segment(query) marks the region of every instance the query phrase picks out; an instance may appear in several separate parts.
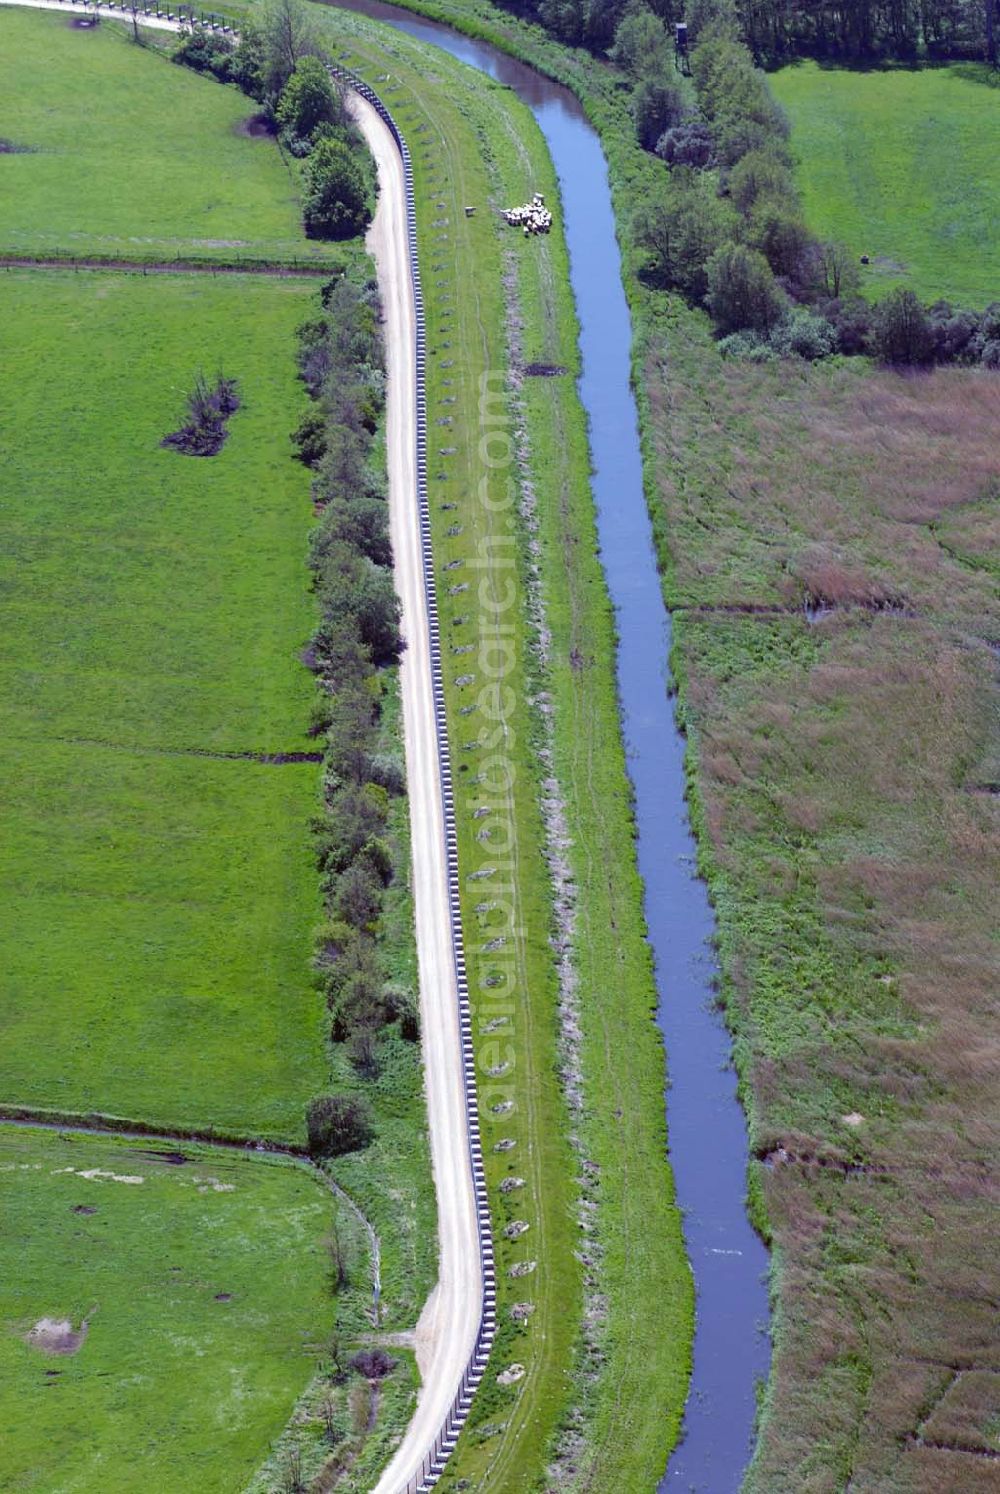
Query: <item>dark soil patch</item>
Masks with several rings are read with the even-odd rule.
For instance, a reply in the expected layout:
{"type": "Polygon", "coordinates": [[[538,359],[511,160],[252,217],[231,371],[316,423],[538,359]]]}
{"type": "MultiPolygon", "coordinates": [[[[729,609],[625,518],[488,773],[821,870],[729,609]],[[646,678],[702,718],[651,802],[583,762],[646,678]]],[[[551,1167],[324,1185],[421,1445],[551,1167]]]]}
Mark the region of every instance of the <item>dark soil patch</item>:
{"type": "Polygon", "coordinates": [[[541,363],[532,363],[525,366],[523,371],[525,376],[532,377],[554,377],[564,375],[569,371],[564,366],[541,363]]]}
{"type": "Polygon", "coordinates": [[[96,1206],[79,1204],[72,1207],[72,1212],[78,1215],[83,1215],[88,1216],[96,1214],[97,1210],[96,1206]]]}
{"type": "Polygon", "coordinates": [[[186,1164],[191,1159],[181,1151],[171,1150],[157,1150],[144,1150],[141,1154],[146,1156],[155,1161],[159,1161],[172,1166],[178,1166],[186,1164]]]}
{"type": "Polygon", "coordinates": [[[218,1302],[228,1302],[232,1300],[232,1294],[228,1292],[221,1292],[214,1295],[214,1300],[218,1302]]]}
{"type": "Polygon", "coordinates": [[[90,31],[96,28],[97,23],[93,18],[85,17],[72,16],[67,18],[67,26],[71,29],[82,31],[90,31]]]}
{"type": "Polygon", "coordinates": [[[0,155],[9,154],[15,154],[32,153],[34,148],[29,146],[22,145],[9,139],[4,138],[0,138],[0,155]]]}
{"type": "Polygon", "coordinates": [[[237,123],[234,131],[241,136],[254,139],[267,138],[272,138],[277,134],[273,122],[266,112],[261,111],[237,123]]]}

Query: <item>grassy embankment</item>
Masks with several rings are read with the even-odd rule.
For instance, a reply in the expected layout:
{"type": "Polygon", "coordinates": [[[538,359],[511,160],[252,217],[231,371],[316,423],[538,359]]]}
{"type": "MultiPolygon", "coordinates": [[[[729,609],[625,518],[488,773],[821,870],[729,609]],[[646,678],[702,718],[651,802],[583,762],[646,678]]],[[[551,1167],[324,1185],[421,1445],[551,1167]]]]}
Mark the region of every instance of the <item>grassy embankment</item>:
{"type": "MultiPolygon", "coordinates": [[[[377,44],[368,24],[331,14],[328,33],[343,39],[345,61],[370,76],[399,119],[414,152],[429,337],[430,474],[452,737],[459,782],[459,830],[471,972],[481,1005],[477,1048],[501,1274],[501,1343],[449,1479],[471,1478],[482,1488],[531,1488],[540,1483],[554,1433],[570,1426],[581,1478],[622,1488],[646,1487],[661,1468],[683,1401],[691,1316],[690,1285],[663,1155],[662,1052],[650,1016],[653,991],[630,841],[630,813],[614,693],[612,622],[597,563],[584,420],[573,387],[575,329],[562,234],[528,242],[500,226],[491,210],[540,190],[554,203],[555,179],[537,127],[516,100],[442,56],[394,35],[377,44]],[[487,536],[507,535],[507,514],[490,515],[475,496],[484,477],[495,501],[523,477],[537,505],[539,567],[550,643],[543,663],[523,614],[531,599],[529,539],[522,519],[518,607],[503,724],[516,787],[509,797],[480,780],[490,726],[475,703],[486,678],[478,642],[490,630],[473,565],[487,536]],[[575,885],[575,958],[583,1049],[568,1047],[560,1037],[551,935],[560,933],[553,919],[540,801],[548,795],[544,713],[530,707],[546,691],[554,725],[553,764],[566,803],[569,873],[575,885]],[[481,453],[480,376],[490,371],[499,392],[516,323],[516,364],[549,363],[570,370],[556,379],[518,378],[514,396],[491,410],[517,440],[522,425],[531,453],[524,469],[487,470],[481,453]],[[591,1352],[576,1360],[582,1306],[580,1247],[593,1263],[586,1268],[588,1310],[594,1313],[591,1352]],[[583,1067],[584,1105],[570,1117],[557,1073],[583,1067]],[[491,1032],[497,977],[510,971],[513,998],[508,1022],[491,1032]],[[491,904],[510,884],[517,903],[514,938],[491,904]],[[493,1376],[513,1360],[528,1371],[512,1390],[495,1385],[493,1376]],[[508,1309],[527,1300],[535,1308],[526,1328],[513,1326],[508,1309]],[[503,1229],[517,1219],[531,1226],[517,1242],[504,1239],[503,1229]],[[504,1178],[523,1178],[524,1186],[504,1196],[498,1191],[504,1178]],[[509,1278],[509,1267],[534,1261],[530,1275],[509,1278]],[[503,1137],[517,1143],[508,1154],[488,1149],[503,1137]],[[594,1203],[597,1228],[580,1233],[594,1203]],[[509,1093],[514,1112],[492,1112],[509,1093]],[[511,854],[505,852],[507,818],[514,830],[511,854]],[[566,1141],[571,1126],[579,1142],[575,1155],[566,1141]]],[[[507,571],[493,566],[488,585],[501,596],[507,571]]]]}
{"type": "Polygon", "coordinates": [[[157,49],[167,44],[162,34],[150,33],[150,48],[136,47],[125,24],[108,21],[90,30],[74,29],[71,17],[5,8],[0,15],[0,37],[5,55],[17,58],[18,67],[9,69],[0,106],[0,138],[16,149],[0,156],[0,254],[157,261],[177,259],[341,262],[343,247],[307,240],[302,231],[298,198],[299,166],[270,136],[250,138],[243,128],[259,107],[234,87],[207,87],[207,80],[179,67],[165,67],[157,49]]]}
{"type": "Polygon", "coordinates": [[[996,1125],[996,1054],[987,1034],[996,969],[989,890],[996,880],[995,714],[997,425],[1000,385],[986,372],[948,370],[907,382],[861,364],[757,370],[721,362],[702,316],[640,287],[627,226],[654,164],[633,146],[619,88],[608,71],[482,4],[433,12],[482,33],[569,83],[583,99],[609,154],[633,313],[649,494],[675,626],[674,660],[690,742],[691,795],[703,862],[717,907],[726,1004],[755,1148],[773,1164],[750,1167],[754,1216],[775,1242],[775,1364],[751,1486],[762,1491],[840,1489],[845,1483],[912,1490],[993,1487],[998,1365],[987,1303],[995,1285],[987,1222],[993,1193],[987,1153],[996,1125]],[[813,627],[803,613],[805,594],[837,605],[813,627]]]}
{"type": "Polygon", "coordinates": [[[866,290],[877,296],[894,283],[908,285],[926,302],[942,298],[978,310],[1000,296],[1000,163],[995,145],[1000,131],[1000,92],[988,67],[968,64],[919,70],[851,71],[804,63],[775,72],[769,82],[791,121],[798,180],[809,224],[818,234],[845,242],[857,255],[868,254],[872,263],[864,272],[866,290]]]}
{"type": "MultiPolygon", "coordinates": [[[[317,750],[306,735],[314,688],[298,657],[315,624],[304,554],[312,519],[307,474],[293,461],[289,437],[307,402],[295,375],[295,327],[314,310],[315,281],[13,271],[0,284],[14,400],[3,520],[6,659],[0,683],[8,729],[4,750],[4,1047],[0,1102],[65,1113],[96,1110],[159,1125],[303,1140],[303,1104],[346,1068],[329,1050],[308,966],[319,898],[308,825],[319,795],[314,762],[255,762],[251,757],[317,750]],[[195,374],[220,369],[238,380],[242,402],[220,456],[202,461],[159,449],[159,439],[182,423],[195,374]]],[[[4,95],[3,134],[22,144],[57,138],[37,108],[54,54],[63,81],[89,66],[88,117],[102,121],[90,136],[64,125],[58,173],[45,151],[1,158],[18,169],[41,254],[62,236],[46,237],[45,206],[58,226],[62,192],[86,155],[95,239],[75,247],[89,258],[98,242],[115,258],[164,258],[164,246],[221,257],[299,255],[298,212],[273,143],[236,137],[232,125],[254,110],[249,100],[127,43],[123,28],[77,33],[60,18],[3,11],[0,24],[18,43],[18,92],[4,95]],[[137,179],[120,145],[123,120],[168,154],[179,133],[187,153],[169,161],[170,192],[137,179]],[[235,232],[240,244],[192,244],[193,235],[235,232]],[[233,174],[244,206],[242,219],[225,192],[233,174]],[[219,182],[201,191],[220,159],[219,182]]],[[[193,1376],[184,1424],[209,1459],[237,1358],[253,1375],[260,1347],[272,1395],[245,1424],[248,1470],[279,1432],[336,1320],[345,1356],[372,1331],[364,1309],[368,1249],[349,1210],[289,1169],[267,1175],[276,1222],[294,1222],[298,1193],[310,1187],[322,1218],[313,1237],[258,1259],[268,1282],[297,1270],[310,1284],[293,1301],[301,1336],[273,1360],[262,1345],[272,1330],[266,1293],[255,1298],[254,1337],[216,1341],[205,1367],[217,1376],[217,1399],[193,1376]],[[319,1238],[334,1216],[347,1242],[350,1282],[334,1302],[317,1274],[319,1238]]],[[[339,1174],[380,1232],[383,1258],[382,1327],[411,1325],[433,1277],[433,1217],[418,1053],[401,1043],[375,1096],[377,1138],[363,1160],[346,1159],[339,1174]]],[[[161,1481],[155,1445],[120,1444],[110,1406],[119,1401],[133,1427],[145,1419],[129,1377],[89,1373],[94,1347],[122,1329],[119,1307],[104,1312],[76,1359],[88,1424],[108,1429],[99,1464],[104,1489],[161,1481]]],[[[340,1455],[364,1485],[408,1411],[413,1372],[403,1363],[384,1391],[372,1438],[362,1382],[312,1388],[307,1458],[321,1459],[322,1398],[334,1396],[340,1455]]],[[[172,1303],[123,1254],[123,1284],[143,1294],[150,1365],[171,1333],[172,1303]]],[[[405,974],[414,957],[406,875],[390,892],[385,947],[392,974],[405,974]]],[[[35,1243],[51,1251],[57,1216],[38,1179],[29,1217],[35,1243]]],[[[224,1216],[208,1221],[220,1270],[243,1251],[243,1235],[224,1216]]],[[[154,1370],[148,1390],[176,1410],[184,1396],[154,1370]]],[[[36,1317],[59,1310],[62,1298],[39,1276],[36,1317]]],[[[34,1310],[22,1297],[0,1308],[5,1324],[34,1310]]],[[[357,245],[328,250],[330,263],[361,259],[357,245]]],[[[21,1146],[21,1133],[0,1133],[4,1153],[21,1146]]],[[[391,829],[406,848],[405,806],[391,829]]],[[[279,1457],[270,1486],[288,1472],[279,1457]]]]}

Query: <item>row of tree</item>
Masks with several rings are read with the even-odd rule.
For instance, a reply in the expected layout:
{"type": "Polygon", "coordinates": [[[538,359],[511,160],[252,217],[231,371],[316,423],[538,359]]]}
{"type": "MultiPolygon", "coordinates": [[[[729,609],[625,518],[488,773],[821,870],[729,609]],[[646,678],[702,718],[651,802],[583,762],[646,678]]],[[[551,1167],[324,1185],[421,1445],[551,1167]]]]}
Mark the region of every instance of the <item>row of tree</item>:
{"type": "MultiPolygon", "coordinates": [[[[796,53],[867,61],[888,57],[910,59],[922,53],[935,58],[975,58],[996,64],[998,39],[997,0],[729,0],[734,22],[757,60],[772,63],[796,53]]],[[[541,25],[566,44],[586,47],[598,54],[608,51],[625,14],[645,12],[667,26],[682,19],[687,22],[691,41],[696,41],[708,18],[714,20],[715,0],[652,0],[648,5],[632,0],[501,0],[507,10],[541,25]]]]}
{"type": "Polygon", "coordinates": [[[321,811],[314,826],[326,921],[317,938],[316,968],[330,1014],[331,1040],[347,1044],[357,1072],[371,1078],[379,1071],[379,1034],[391,1023],[410,1041],[420,1034],[414,991],[391,982],[382,966],[379,937],[385,891],[395,875],[393,842],[388,830],[392,800],[406,791],[402,761],[381,745],[382,667],[397,660],[400,652],[399,606],[393,585],[384,474],[372,459],[376,432],[383,407],[385,382],[375,284],[357,285],[344,275],[327,289],[323,314],[300,328],[299,367],[313,406],[294,437],[299,455],[314,471],[313,494],[319,517],[311,539],[309,560],[321,617],[308,657],[322,689],[315,730],[325,737],[321,811]]]}

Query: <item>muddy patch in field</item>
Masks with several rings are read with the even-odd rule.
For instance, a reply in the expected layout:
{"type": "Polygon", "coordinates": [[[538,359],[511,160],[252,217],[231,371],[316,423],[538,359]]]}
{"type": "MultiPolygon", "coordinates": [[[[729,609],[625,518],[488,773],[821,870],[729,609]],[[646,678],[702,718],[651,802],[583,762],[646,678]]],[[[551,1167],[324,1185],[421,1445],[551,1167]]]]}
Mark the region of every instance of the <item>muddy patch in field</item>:
{"type": "Polygon", "coordinates": [[[237,122],[233,129],[235,133],[246,138],[257,139],[275,137],[276,131],[273,122],[266,112],[260,111],[243,120],[237,122]]]}
{"type": "Polygon", "coordinates": [[[21,144],[15,141],[6,138],[0,137],[0,155],[33,153],[34,147],[21,144]]]}
{"type": "Polygon", "coordinates": [[[95,19],[89,17],[69,16],[66,23],[70,30],[87,31],[94,30],[97,24],[95,19]]]}
{"type": "Polygon", "coordinates": [[[182,1166],[191,1160],[185,1153],[175,1150],[150,1150],[142,1150],[141,1155],[170,1166],[182,1166]]]}
{"type": "Polygon", "coordinates": [[[78,1204],[71,1207],[74,1214],[87,1216],[94,1215],[97,1211],[96,1206],[82,1204],[78,1204]]]}
{"type": "Polygon", "coordinates": [[[88,1319],[84,1318],[78,1330],[74,1330],[71,1320],[43,1317],[32,1328],[25,1337],[27,1343],[41,1352],[49,1354],[71,1355],[77,1353],[88,1335],[88,1319]]]}

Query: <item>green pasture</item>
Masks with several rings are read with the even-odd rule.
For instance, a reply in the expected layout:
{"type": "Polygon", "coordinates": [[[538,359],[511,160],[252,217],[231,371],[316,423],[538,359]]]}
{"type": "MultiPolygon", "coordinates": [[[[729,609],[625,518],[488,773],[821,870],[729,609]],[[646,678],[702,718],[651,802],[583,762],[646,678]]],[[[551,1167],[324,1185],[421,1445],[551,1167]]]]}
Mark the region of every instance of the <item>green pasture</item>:
{"type": "Polygon", "coordinates": [[[303,397],[294,375],[293,332],[309,305],[302,282],[243,278],[154,277],[21,271],[0,276],[9,396],[0,537],[0,621],[5,639],[0,691],[5,728],[0,754],[4,833],[0,857],[3,894],[0,1095],[4,1100],[70,1110],[98,1109],[156,1122],[300,1136],[302,1106],[323,1080],[320,1016],[307,971],[318,896],[307,827],[317,791],[317,767],[309,763],[265,764],[235,755],[303,751],[313,685],[298,659],[313,622],[303,555],[310,518],[307,475],[291,458],[287,435],[303,397]],[[161,449],[160,438],[180,424],[194,376],[221,368],[238,380],[243,400],[221,455],[201,460],[161,449]]]}
{"type": "Polygon", "coordinates": [[[183,1164],[166,1160],[163,1144],[7,1128],[0,1129],[0,1194],[4,1261],[0,1276],[0,1484],[5,1490],[105,1494],[147,1489],[163,1494],[230,1494],[247,1482],[313,1373],[335,1318],[321,1245],[334,1213],[330,1194],[302,1168],[210,1148],[188,1147],[183,1164]],[[46,1318],[88,1328],[76,1352],[54,1352],[27,1340],[36,1324],[46,1318]]]}
{"type": "Polygon", "coordinates": [[[240,129],[258,107],[237,89],[167,63],[157,50],[135,45],[129,27],[110,20],[91,30],[76,29],[70,16],[4,8],[0,12],[0,54],[9,60],[0,97],[0,140],[8,142],[8,151],[0,154],[0,252],[10,254],[95,256],[140,259],[340,258],[341,250],[307,241],[301,229],[296,162],[280,152],[273,138],[249,138],[240,129]]]}
{"type": "Polygon", "coordinates": [[[845,242],[855,253],[871,258],[865,286],[873,294],[898,283],[912,287],[926,302],[942,297],[979,310],[1000,295],[1000,89],[990,86],[988,69],[972,65],[862,72],[821,68],[811,61],[782,69],[770,77],[771,86],[789,116],[800,184],[809,225],[820,235],[845,242]]]}

